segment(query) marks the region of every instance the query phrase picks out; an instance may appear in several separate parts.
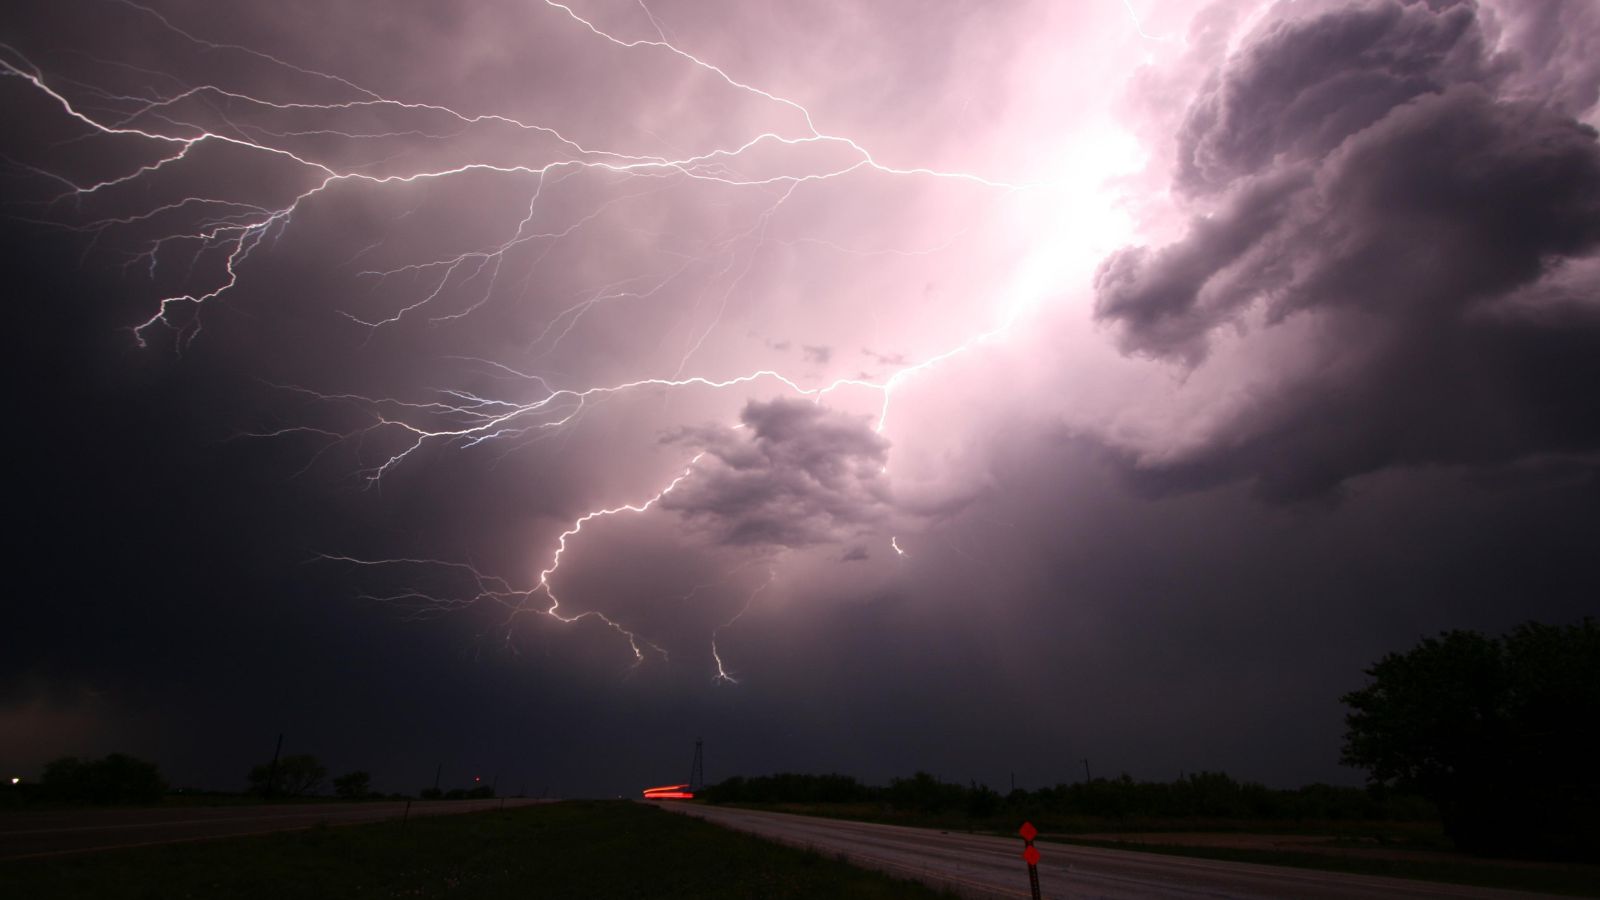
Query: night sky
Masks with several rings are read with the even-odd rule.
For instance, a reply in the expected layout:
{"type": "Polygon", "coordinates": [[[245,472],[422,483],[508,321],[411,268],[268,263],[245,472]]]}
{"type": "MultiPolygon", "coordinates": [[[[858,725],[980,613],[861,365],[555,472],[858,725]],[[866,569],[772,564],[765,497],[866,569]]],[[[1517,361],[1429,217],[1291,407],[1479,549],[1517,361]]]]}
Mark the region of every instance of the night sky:
{"type": "Polygon", "coordinates": [[[1600,5],[1561,0],[1141,0],[1070,3],[402,2],[235,4],[66,0],[0,11],[0,206],[8,322],[8,574],[0,647],[0,773],[34,776],[49,758],[121,751],[156,760],[174,785],[236,790],[276,741],[396,792],[499,775],[502,792],[611,795],[687,778],[695,738],[704,738],[706,776],[840,770],[874,782],[924,769],[950,780],[1036,787],[1093,774],[1162,779],[1209,768],[1275,786],[1362,781],[1338,762],[1346,693],[1377,658],[1445,629],[1573,622],[1600,606],[1600,5]]]}

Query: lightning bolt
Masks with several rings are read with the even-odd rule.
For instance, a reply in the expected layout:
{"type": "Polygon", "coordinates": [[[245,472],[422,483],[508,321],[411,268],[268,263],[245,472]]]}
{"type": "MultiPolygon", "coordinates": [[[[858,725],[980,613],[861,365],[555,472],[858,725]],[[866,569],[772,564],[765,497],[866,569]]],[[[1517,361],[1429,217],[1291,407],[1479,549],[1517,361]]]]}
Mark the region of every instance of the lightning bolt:
{"type": "Polygon", "coordinates": [[[777,570],[775,566],[768,569],[768,578],[751,592],[740,610],[712,631],[710,641],[710,651],[717,671],[713,677],[713,683],[739,684],[739,680],[728,671],[718,649],[717,640],[720,633],[737,622],[748,612],[759,596],[771,586],[777,577],[777,570]]]}
{"type": "MultiPolygon", "coordinates": [[[[588,146],[547,125],[388,96],[333,73],[311,69],[242,45],[208,41],[133,0],[109,0],[208,51],[242,54],[326,84],[345,98],[327,102],[282,101],[206,83],[142,95],[99,90],[95,106],[70,98],[74,86],[50,79],[17,48],[0,42],[0,77],[17,78],[92,135],[129,141],[154,151],[154,158],[113,176],[81,183],[42,169],[29,170],[65,187],[41,205],[49,211],[145,183],[190,161],[203,147],[227,148],[286,165],[296,180],[278,201],[191,195],[129,215],[103,216],[72,226],[98,240],[105,235],[187,219],[188,225],[163,231],[127,261],[154,276],[171,256],[220,258],[220,275],[204,287],[158,297],[151,314],[130,329],[142,348],[156,329],[169,330],[180,350],[200,337],[203,309],[234,291],[255,261],[309,203],[345,184],[384,189],[482,174],[530,182],[525,214],[503,239],[472,250],[356,273],[377,285],[408,278],[424,287],[381,316],[344,313],[353,326],[375,332],[419,315],[439,324],[472,315],[498,290],[504,262],[512,252],[539,249],[535,265],[619,204],[684,184],[705,184],[761,194],[769,198],[748,228],[729,232],[705,248],[722,282],[705,325],[693,330],[674,373],[588,386],[554,387],[546,377],[490,360],[464,359],[535,392],[532,399],[512,399],[447,387],[425,401],[278,385],[279,390],[357,413],[362,423],[353,428],[298,425],[255,433],[254,437],[315,436],[331,447],[383,439],[390,446],[359,473],[372,486],[427,445],[471,448],[489,442],[511,446],[556,432],[608,397],[646,389],[735,389],[760,383],[817,403],[845,387],[879,394],[875,431],[886,431],[894,393],[919,375],[1008,332],[1037,298],[1024,294],[1009,298],[996,322],[914,362],[899,362],[883,377],[840,378],[816,385],[771,368],[719,376],[684,374],[716,327],[770,236],[772,219],[799,189],[861,173],[949,182],[1006,195],[1054,189],[1057,182],[1004,180],[967,172],[886,164],[856,139],[819,128],[814,111],[792,99],[756,86],[671,41],[659,19],[640,1],[655,37],[625,40],[565,4],[543,0],[543,6],[580,31],[623,52],[668,55],[746,95],[766,101],[794,122],[788,130],[763,130],[731,145],[669,155],[588,146]],[[409,171],[387,171],[385,161],[364,165],[323,161],[293,146],[293,139],[319,134],[355,141],[401,136],[443,140],[471,128],[494,128],[542,143],[546,157],[518,164],[476,159],[409,171]],[[236,121],[235,110],[291,115],[408,114],[446,121],[455,131],[422,128],[352,131],[333,128],[269,129],[236,121]],[[641,191],[618,195],[559,228],[537,225],[545,192],[580,173],[623,182],[642,179],[641,191]],[[745,165],[759,153],[776,148],[815,151],[810,167],[776,174],[746,171],[745,165]],[[184,118],[190,103],[210,108],[227,127],[201,126],[184,118]],[[458,309],[433,309],[476,282],[470,301],[458,309]]],[[[369,559],[331,555],[321,559],[353,566],[427,570],[465,578],[465,590],[447,595],[414,587],[375,597],[428,616],[480,602],[504,607],[507,636],[516,617],[536,613],[567,625],[594,618],[626,639],[638,666],[648,650],[666,659],[667,651],[597,610],[568,612],[555,586],[560,568],[587,525],[609,517],[646,514],[694,474],[704,450],[645,499],[582,512],[557,537],[533,583],[525,588],[461,562],[423,558],[369,559]]],[[[585,292],[551,318],[532,344],[550,353],[601,304],[649,298],[667,289],[708,257],[688,253],[664,271],[623,276],[585,292]]],[[[778,577],[774,566],[736,614],[712,630],[710,648],[718,682],[736,684],[718,649],[717,636],[738,621],[778,577]]],[[[958,234],[931,248],[871,251],[911,256],[941,252],[961,239],[958,234]]],[[[866,252],[815,239],[806,239],[842,252],[866,252]]],[[[896,555],[907,556],[891,536],[896,555]]]]}
{"type": "Polygon", "coordinates": [[[1131,0],[1120,0],[1134,26],[1136,32],[1144,39],[1159,42],[1173,42],[1176,38],[1170,34],[1157,35],[1147,32],[1144,28],[1140,17],[1133,7],[1131,0]]]}

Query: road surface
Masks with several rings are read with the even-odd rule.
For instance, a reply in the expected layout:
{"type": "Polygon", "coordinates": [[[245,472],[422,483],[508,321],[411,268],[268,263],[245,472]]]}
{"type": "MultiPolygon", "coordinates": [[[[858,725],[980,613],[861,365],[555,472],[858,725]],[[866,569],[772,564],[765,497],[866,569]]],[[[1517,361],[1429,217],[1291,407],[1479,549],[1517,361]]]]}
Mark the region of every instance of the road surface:
{"type": "MultiPolygon", "coordinates": [[[[406,801],[103,810],[70,810],[0,815],[0,859],[15,859],[256,834],[313,827],[322,824],[350,824],[394,819],[406,815],[406,801]]],[[[461,813],[513,807],[549,801],[521,799],[492,800],[420,801],[410,804],[410,817],[461,813]]]]}
{"type": "MultiPolygon", "coordinates": [[[[1423,898],[1483,900],[1542,897],[1546,895],[1409,880],[1046,843],[1041,843],[1040,879],[1044,898],[1158,898],[1295,898],[1301,900],[1360,898],[1423,898]]],[[[841,855],[853,863],[913,879],[969,897],[990,898],[1030,897],[1022,840],[913,828],[662,801],[659,806],[791,845],[811,848],[831,856],[841,855]]]]}

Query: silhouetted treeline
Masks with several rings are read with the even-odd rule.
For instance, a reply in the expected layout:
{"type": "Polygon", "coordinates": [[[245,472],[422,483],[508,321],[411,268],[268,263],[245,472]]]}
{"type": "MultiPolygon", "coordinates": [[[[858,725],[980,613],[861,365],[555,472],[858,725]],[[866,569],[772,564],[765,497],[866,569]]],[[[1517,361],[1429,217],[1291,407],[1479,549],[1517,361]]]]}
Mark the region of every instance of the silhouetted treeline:
{"type": "Polygon", "coordinates": [[[434,788],[424,788],[419,792],[420,799],[431,800],[491,799],[496,796],[494,788],[489,785],[480,785],[469,789],[456,788],[444,791],[434,788]]]}
{"type": "Polygon", "coordinates": [[[1140,782],[1126,775],[1116,779],[1100,779],[1002,795],[984,785],[947,783],[923,771],[910,777],[893,779],[887,786],[866,785],[845,774],[814,775],[787,773],[749,778],[735,777],[706,788],[698,795],[712,803],[876,804],[896,811],[986,818],[1006,813],[1034,816],[1045,814],[1115,818],[1190,818],[1272,820],[1427,821],[1437,817],[1436,811],[1428,801],[1395,792],[1316,784],[1292,790],[1275,789],[1254,783],[1237,781],[1223,773],[1200,772],[1171,782],[1140,782]]]}
{"type": "Polygon", "coordinates": [[[112,753],[99,760],[62,757],[47,764],[37,787],[37,797],[43,801],[73,805],[114,805],[152,803],[159,801],[168,788],[156,764],[119,753],[112,753]]]}

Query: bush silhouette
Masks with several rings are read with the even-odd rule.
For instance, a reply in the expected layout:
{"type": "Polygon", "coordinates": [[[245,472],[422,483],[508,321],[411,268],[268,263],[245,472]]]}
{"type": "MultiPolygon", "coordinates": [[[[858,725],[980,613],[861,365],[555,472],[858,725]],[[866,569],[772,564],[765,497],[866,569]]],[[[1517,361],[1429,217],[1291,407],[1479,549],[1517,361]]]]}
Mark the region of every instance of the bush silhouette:
{"type": "Polygon", "coordinates": [[[1406,653],[1390,653],[1367,671],[1372,683],[1341,698],[1351,709],[1342,760],[1368,770],[1371,783],[1418,792],[1437,803],[1446,831],[1461,849],[1476,853],[1567,858],[1600,857],[1600,781],[1595,772],[1595,760],[1600,759],[1600,624],[1587,619],[1569,627],[1528,623],[1497,639],[1473,631],[1453,631],[1425,640],[1406,653]]]}
{"type": "Polygon", "coordinates": [[[370,793],[370,774],[364,771],[353,771],[334,779],[333,784],[336,795],[342,799],[349,800],[358,800],[366,798],[370,793]]]}
{"type": "Polygon", "coordinates": [[[46,765],[41,780],[41,794],[48,798],[64,802],[109,805],[158,802],[167,789],[156,764],[113,752],[100,760],[81,760],[75,757],[62,757],[46,765]]]}
{"type": "Polygon", "coordinates": [[[248,775],[250,790],[263,796],[302,796],[315,793],[320,787],[328,771],[313,756],[304,754],[282,756],[274,766],[271,762],[263,763],[252,768],[248,775]]]}

